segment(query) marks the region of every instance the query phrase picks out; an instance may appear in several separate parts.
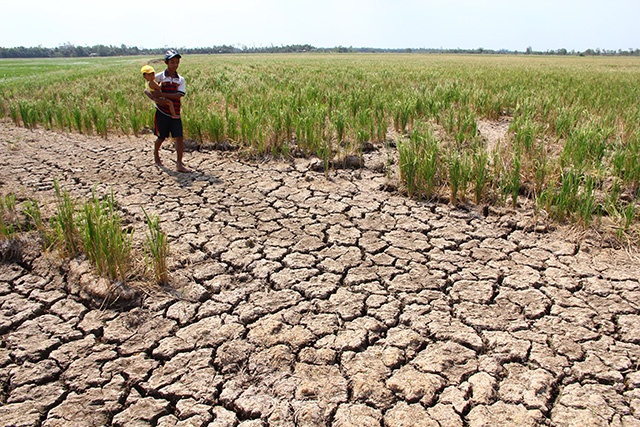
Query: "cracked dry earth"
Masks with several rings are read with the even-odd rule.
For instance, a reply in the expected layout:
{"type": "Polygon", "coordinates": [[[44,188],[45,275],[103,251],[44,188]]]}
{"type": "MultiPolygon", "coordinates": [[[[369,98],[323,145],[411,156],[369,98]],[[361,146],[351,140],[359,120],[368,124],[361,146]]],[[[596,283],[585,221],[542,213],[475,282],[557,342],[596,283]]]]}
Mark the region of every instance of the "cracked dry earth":
{"type": "MultiPolygon", "coordinates": [[[[126,307],[98,307],[58,268],[50,268],[43,258],[0,266],[0,426],[204,426],[215,427],[296,426],[387,427],[414,426],[640,426],[640,274],[637,260],[626,251],[605,248],[560,229],[542,231],[525,212],[502,213],[492,209],[486,218],[480,211],[417,202],[381,189],[388,178],[372,169],[333,172],[327,177],[311,170],[310,161],[251,163],[234,154],[211,151],[185,152],[185,162],[200,172],[181,175],[152,165],[152,136],[104,138],[17,128],[5,121],[0,132],[0,190],[52,202],[54,178],[78,200],[86,200],[93,190],[104,193],[111,190],[140,241],[145,234],[142,208],[159,215],[171,241],[172,290],[150,289],[137,304],[126,307]]],[[[161,151],[166,165],[174,166],[175,153],[167,147],[161,151]]]]}

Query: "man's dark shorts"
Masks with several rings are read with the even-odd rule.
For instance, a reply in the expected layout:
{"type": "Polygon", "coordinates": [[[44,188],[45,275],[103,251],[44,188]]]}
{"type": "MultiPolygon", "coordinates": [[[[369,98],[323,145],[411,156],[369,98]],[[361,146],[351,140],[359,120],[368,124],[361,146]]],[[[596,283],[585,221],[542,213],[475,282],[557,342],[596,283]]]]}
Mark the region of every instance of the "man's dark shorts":
{"type": "Polygon", "coordinates": [[[169,116],[168,116],[157,110],[156,109],[155,116],[155,129],[154,133],[157,137],[161,139],[165,139],[171,136],[175,138],[182,137],[183,135],[183,128],[181,119],[173,119],[169,116]]]}

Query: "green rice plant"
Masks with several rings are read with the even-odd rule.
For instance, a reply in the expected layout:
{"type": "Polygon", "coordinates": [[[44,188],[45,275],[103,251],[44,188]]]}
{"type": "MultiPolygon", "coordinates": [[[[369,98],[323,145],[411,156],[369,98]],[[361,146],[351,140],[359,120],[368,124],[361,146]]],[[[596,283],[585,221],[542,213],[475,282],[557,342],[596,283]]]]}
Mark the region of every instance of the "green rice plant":
{"type": "Polygon", "coordinates": [[[317,153],[320,148],[324,145],[325,133],[325,126],[326,118],[324,109],[317,105],[309,105],[301,110],[295,128],[295,132],[298,145],[305,153],[317,153]]]}
{"type": "Polygon", "coordinates": [[[273,106],[277,109],[270,116],[266,118],[269,129],[267,132],[271,135],[268,141],[272,156],[276,157],[283,154],[283,147],[287,142],[287,132],[285,131],[284,118],[279,106],[273,106]]]}
{"type": "Polygon", "coordinates": [[[627,231],[634,222],[637,216],[636,208],[634,203],[629,203],[622,211],[622,219],[623,217],[622,226],[623,230],[627,231]]]}
{"type": "Polygon", "coordinates": [[[248,108],[243,106],[239,111],[239,115],[240,135],[242,142],[248,145],[252,145],[258,142],[259,115],[256,111],[252,111],[248,108]]]}
{"type": "Polygon", "coordinates": [[[316,155],[322,160],[323,164],[323,169],[326,177],[328,175],[329,170],[331,167],[331,162],[333,158],[334,153],[332,145],[330,139],[325,139],[322,146],[318,149],[316,155]]]}
{"type": "Polygon", "coordinates": [[[342,110],[338,110],[333,113],[331,117],[331,121],[335,130],[336,138],[338,144],[341,144],[345,137],[346,133],[346,124],[347,120],[346,114],[342,110]]]}
{"type": "Polygon", "coordinates": [[[589,123],[570,132],[566,139],[561,156],[561,165],[564,167],[570,167],[596,169],[600,168],[606,152],[609,148],[609,139],[613,133],[613,129],[602,127],[595,123],[589,123]]]}
{"type": "Polygon", "coordinates": [[[22,123],[24,127],[31,128],[30,119],[31,113],[30,115],[30,110],[29,105],[25,102],[20,102],[18,105],[19,113],[22,123]]]}
{"type": "Polygon", "coordinates": [[[41,238],[41,242],[46,250],[51,247],[50,235],[43,223],[42,218],[38,204],[31,200],[26,200],[22,205],[21,212],[16,202],[16,198],[15,194],[9,194],[0,198],[0,240],[11,240],[6,244],[0,245],[0,258],[5,260],[20,256],[22,243],[18,234],[22,232],[28,232],[33,230],[37,230],[41,238]]]}
{"type": "Polygon", "coordinates": [[[482,201],[489,178],[488,163],[489,157],[485,149],[476,149],[472,156],[471,163],[470,180],[473,184],[474,196],[474,201],[477,205],[482,201]]]}
{"type": "Polygon", "coordinates": [[[83,112],[81,116],[82,126],[84,133],[88,134],[88,135],[92,134],[94,130],[93,127],[93,123],[92,118],[89,111],[85,112],[83,112]]]}
{"type": "Polygon", "coordinates": [[[57,181],[58,180],[54,180],[54,186],[56,197],[56,212],[50,221],[50,226],[52,230],[52,237],[59,249],[63,257],[73,258],[79,253],[81,246],[81,242],[79,236],[79,232],[75,218],[76,205],[67,191],[61,191],[57,181]]]}
{"type": "Polygon", "coordinates": [[[90,105],[88,117],[90,118],[91,124],[95,129],[96,133],[106,139],[108,132],[108,117],[109,113],[105,111],[101,111],[99,108],[94,105],[90,105]]]}
{"type": "Polygon", "coordinates": [[[108,116],[106,113],[100,115],[96,118],[95,125],[96,131],[101,137],[106,138],[109,132],[108,121],[108,116]]]}
{"type": "Polygon", "coordinates": [[[386,140],[387,134],[389,127],[389,123],[386,117],[386,110],[384,104],[380,101],[376,106],[374,112],[374,139],[378,142],[382,142],[386,140]]]}
{"type": "Polygon", "coordinates": [[[404,183],[409,197],[414,197],[424,190],[420,188],[421,180],[419,174],[419,170],[420,166],[418,162],[422,159],[418,157],[421,150],[422,149],[410,140],[401,142],[398,145],[399,157],[399,167],[401,179],[404,183]]]}
{"type": "MultiPolygon", "coordinates": [[[[547,211],[552,219],[562,222],[571,219],[573,214],[579,206],[584,205],[581,201],[581,186],[585,183],[585,178],[580,170],[570,169],[562,173],[560,180],[560,188],[555,188],[551,187],[544,191],[541,200],[543,200],[547,211]]],[[[587,204],[591,204],[591,194],[587,197],[583,197],[587,204]]],[[[585,218],[587,208],[583,206],[583,213],[579,217],[585,218]]],[[[591,184],[589,193],[592,193],[593,187],[591,184]]]]}
{"type": "Polygon", "coordinates": [[[20,124],[20,115],[18,106],[14,104],[10,104],[9,107],[9,114],[12,121],[15,125],[19,126],[20,124]]]}
{"type": "Polygon", "coordinates": [[[534,193],[536,196],[541,194],[548,184],[549,186],[548,177],[551,175],[554,165],[549,162],[549,158],[545,145],[541,144],[536,151],[536,153],[533,159],[533,173],[534,193]]]}
{"type": "Polygon", "coordinates": [[[524,150],[525,153],[530,154],[534,153],[537,147],[537,141],[543,131],[539,123],[534,120],[531,116],[522,114],[524,115],[516,116],[510,125],[509,130],[514,134],[514,144],[518,147],[524,150]]]}
{"type": "Polygon", "coordinates": [[[540,194],[536,200],[536,213],[540,210],[544,210],[550,218],[555,219],[557,218],[553,210],[554,189],[550,188],[547,188],[540,194]]]}
{"type": "Polygon", "coordinates": [[[439,119],[439,123],[443,125],[445,131],[449,134],[454,134],[456,127],[456,115],[455,106],[451,105],[447,109],[442,111],[439,119]]]}
{"type": "Polygon", "coordinates": [[[40,119],[39,115],[39,111],[29,102],[19,102],[19,109],[20,115],[23,124],[25,128],[31,129],[35,128],[40,119]]]}
{"type": "Polygon", "coordinates": [[[409,98],[409,99],[397,101],[395,107],[395,117],[394,122],[395,126],[395,130],[401,133],[405,133],[409,132],[413,119],[412,110],[415,109],[415,100],[409,98]]]}
{"type": "Polygon", "coordinates": [[[49,106],[43,108],[42,113],[42,119],[44,126],[48,129],[53,129],[54,127],[54,121],[55,113],[53,108],[49,106]]]}
{"type": "Polygon", "coordinates": [[[458,102],[461,98],[461,91],[460,84],[456,81],[447,81],[439,87],[440,95],[439,95],[445,103],[450,105],[458,102]]]}
{"type": "Polygon", "coordinates": [[[145,248],[147,259],[147,263],[151,268],[153,272],[155,282],[162,285],[168,284],[169,280],[169,275],[167,263],[167,259],[169,251],[168,239],[166,233],[161,230],[159,217],[156,215],[150,217],[144,209],[143,210],[148,228],[148,232],[145,244],[145,248]]]}
{"type": "Polygon", "coordinates": [[[8,194],[3,197],[0,197],[0,239],[8,239],[14,236],[16,232],[21,228],[17,217],[16,204],[16,198],[15,194],[8,194]]]}
{"type": "Polygon", "coordinates": [[[637,197],[640,186],[640,130],[638,130],[627,142],[617,141],[611,157],[611,161],[614,175],[618,177],[629,187],[631,192],[637,197]]]}
{"type": "Polygon", "coordinates": [[[238,116],[235,112],[227,110],[226,119],[226,133],[228,137],[231,141],[238,141],[238,116]]]}
{"type": "Polygon", "coordinates": [[[42,244],[45,250],[47,250],[51,248],[55,242],[50,230],[45,226],[39,203],[34,200],[27,200],[24,204],[24,211],[23,211],[27,221],[27,225],[29,228],[37,231],[41,239],[42,244]]]}
{"type": "Polygon", "coordinates": [[[459,146],[465,142],[472,142],[477,136],[477,122],[475,113],[470,107],[466,107],[458,110],[456,113],[455,127],[453,131],[454,135],[454,139],[459,146]]]}
{"type": "Polygon", "coordinates": [[[477,137],[478,132],[477,123],[477,118],[476,114],[470,106],[466,105],[451,105],[442,111],[438,118],[438,122],[442,125],[444,129],[460,147],[465,143],[473,143],[477,137]]]}
{"type": "Polygon", "coordinates": [[[497,175],[499,180],[500,189],[503,196],[511,196],[511,204],[514,209],[517,205],[517,199],[521,190],[522,180],[521,176],[522,168],[522,150],[516,146],[511,153],[507,154],[508,158],[506,162],[501,159],[496,168],[499,172],[497,175]]]}
{"type": "Polygon", "coordinates": [[[624,233],[628,231],[637,218],[637,211],[635,201],[625,202],[621,200],[620,195],[622,190],[619,179],[616,179],[608,192],[605,193],[605,198],[600,209],[606,213],[612,220],[618,224],[617,231],[617,237],[622,238],[624,233]]]}
{"type": "Polygon", "coordinates": [[[9,194],[0,198],[0,261],[4,262],[8,260],[20,259],[21,255],[21,242],[17,235],[21,230],[21,225],[17,213],[14,194],[9,194]]]}
{"type": "Polygon", "coordinates": [[[68,117],[65,113],[61,108],[54,109],[53,118],[54,125],[57,129],[62,130],[69,129],[71,126],[68,117]]]}
{"type": "Polygon", "coordinates": [[[16,214],[16,202],[17,198],[15,194],[11,193],[4,196],[5,197],[0,197],[0,208],[4,211],[2,212],[6,211],[13,216],[16,214]]]}
{"type": "Polygon", "coordinates": [[[293,131],[294,125],[294,113],[288,109],[286,109],[282,112],[283,116],[283,130],[284,140],[288,141],[291,137],[293,131]]]}
{"type": "Polygon", "coordinates": [[[76,106],[72,108],[71,112],[71,116],[72,120],[71,119],[72,126],[75,126],[75,129],[80,133],[84,132],[83,131],[83,125],[84,123],[83,116],[82,112],[78,106],[76,106]]]}
{"type": "Polygon", "coordinates": [[[368,109],[364,109],[359,112],[356,118],[356,141],[360,146],[364,143],[370,141],[375,132],[375,116],[373,112],[368,109]]]}
{"type": "Polygon", "coordinates": [[[475,104],[478,112],[483,116],[488,119],[497,121],[503,115],[503,111],[502,102],[501,98],[497,97],[486,92],[479,92],[475,104]]]}
{"type": "MultiPolygon", "coordinates": [[[[143,128],[143,121],[142,121],[140,116],[135,114],[133,115],[129,115],[128,118],[128,127],[135,137],[139,136],[141,131],[143,128]]],[[[122,126],[123,129],[127,129],[126,127],[122,126]]]]}
{"type": "Polygon", "coordinates": [[[31,200],[27,200],[24,204],[23,212],[26,218],[27,222],[27,226],[29,229],[44,230],[45,228],[41,212],[40,207],[37,201],[31,200]]]}
{"type": "Polygon", "coordinates": [[[520,192],[521,186],[521,175],[522,159],[520,150],[516,149],[513,155],[511,169],[509,173],[509,179],[508,186],[512,201],[512,206],[515,208],[517,205],[517,199],[520,192]]]}
{"type": "Polygon", "coordinates": [[[450,191],[450,204],[456,204],[460,201],[464,201],[467,188],[471,174],[472,166],[466,154],[462,154],[457,150],[451,150],[448,154],[445,160],[448,167],[448,175],[450,191]]]}
{"type": "Polygon", "coordinates": [[[581,113],[579,109],[574,107],[567,106],[563,106],[558,113],[556,118],[555,123],[551,123],[555,126],[555,134],[560,138],[566,138],[574,131],[581,121],[581,113]]]}
{"type": "Polygon", "coordinates": [[[621,141],[617,141],[616,147],[615,147],[611,157],[612,160],[611,163],[615,175],[623,180],[626,173],[627,159],[629,154],[631,154],[633,158],[633,153],[629,153],[626,146],[621,141]]]}
{"type": "Polygon", "coordinates": [[[578,220],[585,228],[591,225],[596,206],[596,201],[594,189],[595,185],[595,178],[588,176],[583,179],[580,192],[576,201],[576,206],[575,210],[578,220]]]}
{"type": "Polygon", "coordinates": [[[100,200],[93,192],[91,198],[83,206],[81,221],[81,235],[86,255],[95,267],[98,274],[112,280],[127,281],[131,268],[131,258],[132,232],[128,232],[123,229],[120,216],[116,209],[113,194],[100,200]]]}
{"type": "Polygon", "coordinates": [[[615,178],[609,189],[604,194],[604,199],[601,203],[598,208],[598,214],[601,215],[605,214],[612,218],[620,218],[620,212],[619,212],[621,204],[620,197],[622,189],[619,178],[615,178]]]}
{"type": "Polygon", "coordinates": [[[223,142],[225,133],[224,124],[224,119],[218,114],[214,111],[210,111],[208,115],[207,124],[207,130],[209,139],[213,142],[223,142]]]}
{"type": "Polygon", "coordinates": [[[424,130],[417,128],[411,132],[409,141],[402,141],[398,146],[400,176],[406,187],[409,197],[422,197],[426,199],[431,198],[434,193],[435,188],[440,178],[439,163],[440,165],[440,156],[439,145],[431,128],[424,130]]]}
{"type": "Polygon", "coordinates": [[[201,146],[203,142],[203,126],[202,128],[203,123],[195,118],[191,117],[186,117],[188,118],[183,119],[185,130],[185,132],[189,134],[191,138],[195,140],[201,146]]]}

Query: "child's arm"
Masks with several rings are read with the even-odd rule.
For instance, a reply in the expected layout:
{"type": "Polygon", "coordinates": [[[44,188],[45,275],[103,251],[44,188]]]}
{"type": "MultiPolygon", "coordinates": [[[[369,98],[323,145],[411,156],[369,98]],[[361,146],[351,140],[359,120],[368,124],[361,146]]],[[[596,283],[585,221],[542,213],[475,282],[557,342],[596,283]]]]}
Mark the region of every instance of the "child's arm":
{"type": "Polygon", "coordinates": [[[162,89],[160,85],[154,80],[150,80],[149,82],[149,86],[151,90],[156,90],[161,91],[162,89]]]}

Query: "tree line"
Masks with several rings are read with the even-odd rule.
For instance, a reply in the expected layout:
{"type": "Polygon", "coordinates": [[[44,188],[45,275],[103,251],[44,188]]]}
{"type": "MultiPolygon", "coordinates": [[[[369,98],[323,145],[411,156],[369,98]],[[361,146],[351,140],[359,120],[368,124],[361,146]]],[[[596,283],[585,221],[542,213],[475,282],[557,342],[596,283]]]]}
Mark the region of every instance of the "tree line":
{"type": "MultiPolygon", "coordinates": [[[[529,47],[522,51],[501,49],[497,50],[480,48],[472,49],[415,48],[393,49],[362,47],[349,47],[339,46],[327,48],[314,47],[308,44],[290,45],[260,47],[236,46],[225,45],[195,48],[179,48],[180,52],[184,54],[224,54],[247,53],[301,53],[310,52],[333,53],[412,53],[457,54],[503,54],[597,56],[640,56],[640,49],[611,50],[596,48],[583,51],[569,51],[563,48],[555,50],[536,51],[529,47]]],[[[65,44],[54,48],[41,47],[0,47],[0,58],[48,58],[71,57],[99,57],[141,55],[162,55],[167,48],[154,48],[150,49],[127,46],[123,44],[119,46],[105,45],[83,46],[77,46],[70,44],[65,44]]]]}

